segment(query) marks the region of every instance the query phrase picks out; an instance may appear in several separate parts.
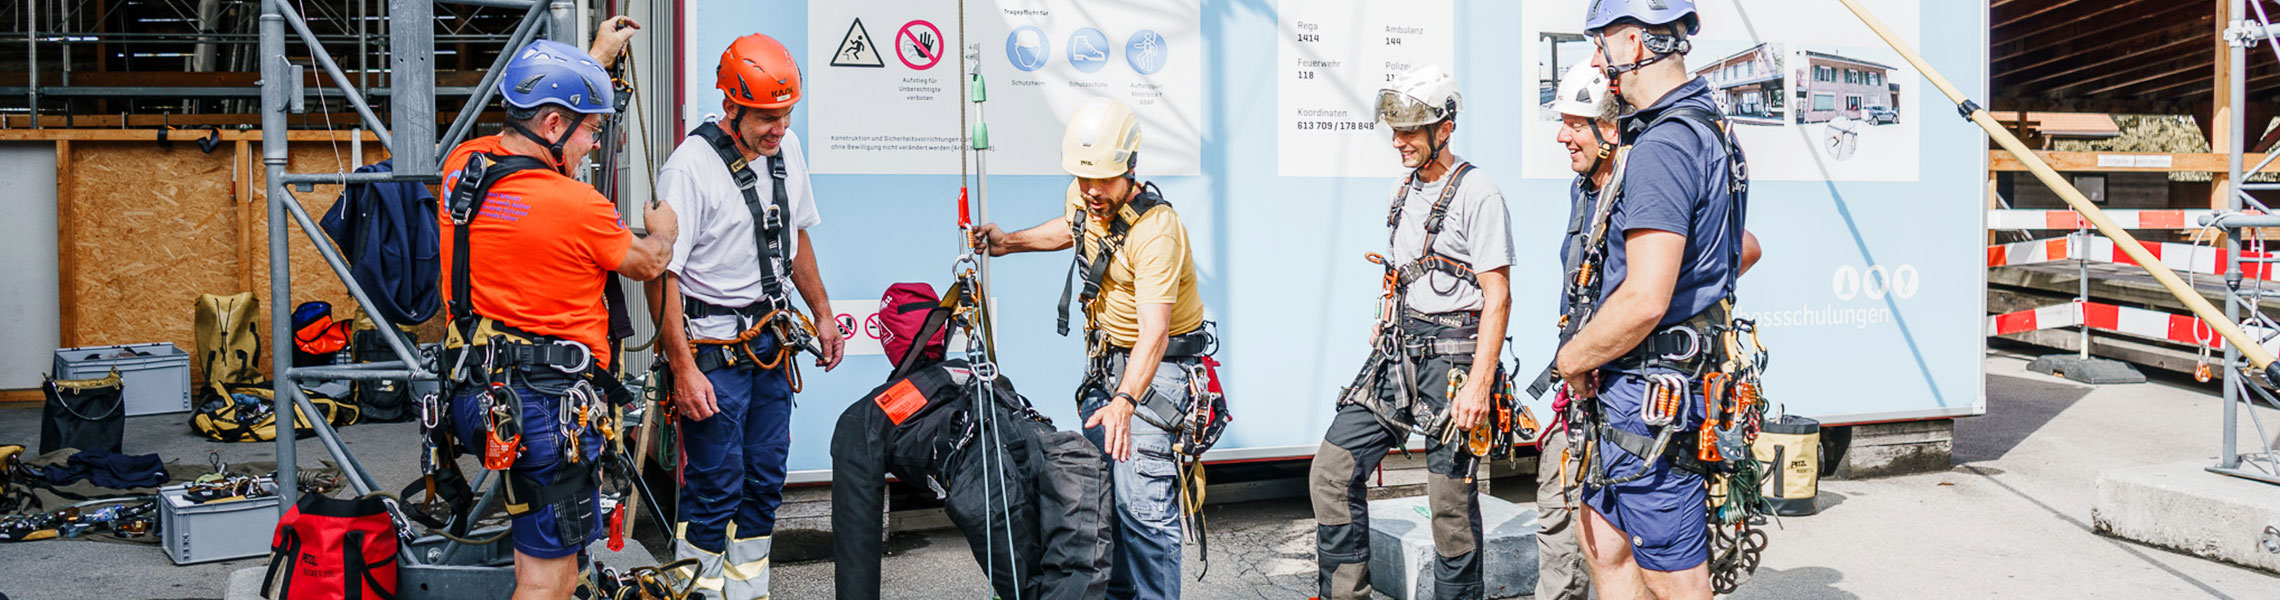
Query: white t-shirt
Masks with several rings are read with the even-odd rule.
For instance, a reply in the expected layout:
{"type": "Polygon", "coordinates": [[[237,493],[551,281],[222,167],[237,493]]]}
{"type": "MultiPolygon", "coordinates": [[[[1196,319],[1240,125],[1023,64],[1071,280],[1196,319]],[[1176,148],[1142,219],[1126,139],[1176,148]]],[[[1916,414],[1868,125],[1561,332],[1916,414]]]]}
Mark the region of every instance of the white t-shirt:
{"type": "MultiPolygon", "coordinates": [[[[655,193],[675,210],[679,228],[668,270],[675,274],[682,294],[720,306],[742,307],[763,299],[763,272],[755,239],[753,218],[731,173],[708,142],[700,136],[687,136],[659,169],[655,193]]],[[[789,224],[796,233],[822,222],[815,206],[810,177],[798,137],[787,130],[779,149],[787,168],[786,190],[789,198],[789,224]]],[[[691,321],[689,334],[692,339],[730,339],[747,326],[730,314],[691,321]]],[[[762,203],[773,202],[772,182],[765,157],[750,163],[759,178],[755,188],[762,203]]],[[[787,271],[782,287],[789,296],[795,292],[787,271]]],[[[796,234],[785,259],[797,258],[796,234]]]]}

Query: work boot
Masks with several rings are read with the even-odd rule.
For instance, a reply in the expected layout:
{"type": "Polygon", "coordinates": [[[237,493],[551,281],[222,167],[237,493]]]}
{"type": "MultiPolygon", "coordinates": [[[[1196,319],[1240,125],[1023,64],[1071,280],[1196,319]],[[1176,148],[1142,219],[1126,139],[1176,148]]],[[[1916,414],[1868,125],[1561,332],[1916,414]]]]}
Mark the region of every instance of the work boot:
{"type": "Polygon", "coordinates": [[[726,582],[723,588],[723,597],[727,600],[766,600],[769,596],[769,556],[771,548],[771,536],[766,535],[740,539],[736,537],[736,524],[732,522],[727,526],[728,544],[723,572],[726,582]]]}
{"type": "Polygon", "coordinates": [[[674,542],[675,560],[694,559],[698,561],[697,573],[689,595],[690,600],[724,600],[723,557],[721,553],[709,552],[695,546],[687,541],[686,531],[687,523],[683,522],[676,525],[674,542]]]}

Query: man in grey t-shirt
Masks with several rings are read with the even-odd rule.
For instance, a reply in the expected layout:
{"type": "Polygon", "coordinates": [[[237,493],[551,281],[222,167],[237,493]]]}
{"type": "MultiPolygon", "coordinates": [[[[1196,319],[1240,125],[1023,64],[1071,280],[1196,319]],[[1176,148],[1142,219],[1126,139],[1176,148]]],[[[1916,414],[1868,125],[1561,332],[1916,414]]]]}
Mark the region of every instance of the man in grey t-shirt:
{"type": "Polygon", "coordinates": [[[1426,435],[1428,505],[1435,544],[1434,599],[1478,599],[1485,594],[1480,559],[1481,522],[1474,473],[1485,450],[1467,444],[1469,432],[1491,426],[1492,398],[1503,382],[1497,359],[1510,313],[1508,273],[1513,254],[1503,196],[1490,178],[1448,151],[1461,101],[1454,81],[1437,66],[1428,65],[1404,75],[1379,94],[1378,117],[1393,129],[1392,140],[1410,174],[1393,190],[1389,247],[1382,261],[1394,276],[1394,297],[1381,307],[1373,343],[1377,349],[1354,384],[1341,393],[1336,414],[1310,469],[1310,494],[1318,524],[1318,597],[1333,600],[1370,598],[1367,477],[1390,450],[1405,445],[1412,430],[1426,435]]]}

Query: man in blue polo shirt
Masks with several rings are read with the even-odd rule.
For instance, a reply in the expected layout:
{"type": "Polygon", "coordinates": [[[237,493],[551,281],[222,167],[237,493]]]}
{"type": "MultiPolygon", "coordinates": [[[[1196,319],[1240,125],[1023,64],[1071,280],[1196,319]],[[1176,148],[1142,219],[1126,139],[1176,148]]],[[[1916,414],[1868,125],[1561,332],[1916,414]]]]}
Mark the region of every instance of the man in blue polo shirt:
{"type": "MultiPolygon", "coordinates": [[[[1640,410],[1658,376],[1669,382],[1676,371],[1654,357],[1666,354],[1657,342],[1723,306],[1744,263],[1743,206],[1735,199],[1734,160],[1719,133],[1700,118],[1674,118],[1696,108],[1715,118],[1719,111],[1704,80],[1689,77],[1682,58],[1700,25],[1691,0],[1595,0],[1586,13],[1586,33],[1598,48],[1592,63],[1606,72],[1618,100],[1637,109],[1624,119],[1621,138],[1630,147],[1606,230],[1598,311],[1559,351],[1554,366],[1576,401],[1596,401],[1608,427],[1636,437],[1656,434],[1640,410]]],[[[1610,482],[1585,487],[1581,543],[1601,597],[1710,599],[1705,477],[1674,465],[1668,454],[1644,457],[1607,434],[1594,450],[1610,482]]],[[[1702,420],[1699,385],[1674,385],[1685,396],[1668,426],[1691,432],[1702,420]]]]}

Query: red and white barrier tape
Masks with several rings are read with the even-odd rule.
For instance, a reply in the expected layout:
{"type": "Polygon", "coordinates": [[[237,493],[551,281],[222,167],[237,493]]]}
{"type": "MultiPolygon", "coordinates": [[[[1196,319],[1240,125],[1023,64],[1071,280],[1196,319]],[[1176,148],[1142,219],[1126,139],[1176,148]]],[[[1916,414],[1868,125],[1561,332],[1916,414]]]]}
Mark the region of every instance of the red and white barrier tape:
{"type": "MultiPolygon", "coordinates": [[[[1990,316],[1987,321],[1988,335],[2006,335],[2045,329],[2073,327],[2085,325],[2092,329],[2120,333],[2186,345],[2220,349],[2225,341],[2203,321],[2189,315],[2178,315],[2158,311],[2091,302],[2077,302],[1990,316]]],[[[2260,327],[2249,326],[2248,331],[2259,338],[2266,337],[2270,332],[2260,327]]],[[[2280,346],[2280,338],[2263,343],[2268,349],[2280,346]]]]}
{"type": "MultiPolygon", "coordinates": [[[[1988,246],[1988,267],[2014,266],[2075,259],[2131,265],[2137,264],[2127,253],[2119,251],[2112,239],[2091,236],[2078,243],[2072,238],[2058,238],[1988,246]]],[[[2175,271],[2215,276],[2221,274],[2227,259],[2223,248],[2181,243],[2141,242],[2141,246],[2162,263],[2175,271]]],[[[2280,281],[2270,262],[2242,262],[2240,268],[2245,278],[2280,281]]],[[[2272,252],[2253,252],[2243,250],[2243,258],[2263,258],[2271,256],[2272,252]]]]}
{"type": "MultiPolygon", "coordinates": [[[[1990,209],[1987,218],[1987,228],[1993,230],[2061,230],[2092,229],[2090,223],[2074,210],[1990,209]]],[[[2188,210],[2106,210],[2105,214],[2124,229],[2188,229],[2199,228],[2199,218],[2217,212],[2207,209],[2188,210]]]]}

